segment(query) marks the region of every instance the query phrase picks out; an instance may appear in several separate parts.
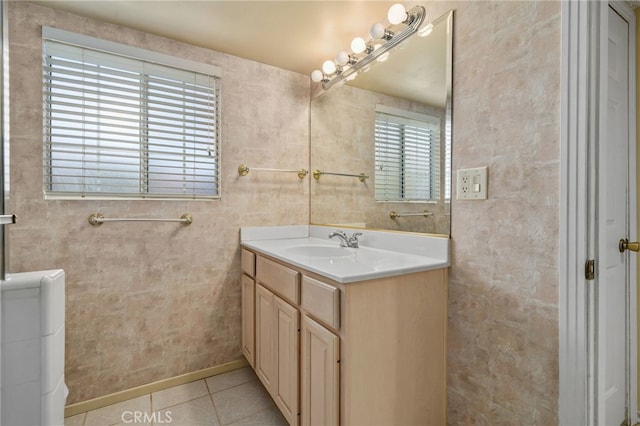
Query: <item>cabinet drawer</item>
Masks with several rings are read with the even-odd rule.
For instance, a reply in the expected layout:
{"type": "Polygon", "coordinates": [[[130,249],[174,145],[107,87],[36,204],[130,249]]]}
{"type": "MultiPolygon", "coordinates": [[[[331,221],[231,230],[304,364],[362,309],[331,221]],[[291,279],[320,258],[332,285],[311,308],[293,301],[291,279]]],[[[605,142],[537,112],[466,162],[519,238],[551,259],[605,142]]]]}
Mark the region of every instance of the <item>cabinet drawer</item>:
{"type": "Polygon", "coordinates": [[[241,268],[244,273],[252,277],[256,276],[255,275],[255,254],[243,248],[241,251],[241,268]]]}
{"type": "Polygon", "coordinates": [[[339,329],[340,325],[340,290],[337,288],[314,279],[304,276],[302,280],[302,298],[301,305],[308,313],[330,326],[339,329]]]}
{"type": "Polygon", "coordinates": [[[296,271],[268,259],[258,256],[256,259],[256,276],[257,280],[272,290],[283,298],[296,305],[300,303],[299,290],[299,273],[296,271]]]}

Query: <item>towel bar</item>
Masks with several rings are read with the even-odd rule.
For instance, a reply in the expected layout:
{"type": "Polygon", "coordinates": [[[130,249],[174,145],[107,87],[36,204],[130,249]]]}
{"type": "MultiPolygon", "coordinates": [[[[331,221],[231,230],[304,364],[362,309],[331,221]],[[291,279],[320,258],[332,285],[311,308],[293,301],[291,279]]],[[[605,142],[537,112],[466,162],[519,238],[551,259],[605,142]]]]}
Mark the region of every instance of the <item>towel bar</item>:
{"type": "Polygon", "coordinates": [[[176,219],[156,218],[105,218],[102,214],[98,213],[94,213],[88,216],[88,222],[93,226],[99,226],[106,222],[115,222],[122,221],[139,222],[143,221],[160,222],[179,222],[185,225],[189,225],[193,223],[193,219],[191,215],[187,213],[183,214],[180,218],[176,219]]]}

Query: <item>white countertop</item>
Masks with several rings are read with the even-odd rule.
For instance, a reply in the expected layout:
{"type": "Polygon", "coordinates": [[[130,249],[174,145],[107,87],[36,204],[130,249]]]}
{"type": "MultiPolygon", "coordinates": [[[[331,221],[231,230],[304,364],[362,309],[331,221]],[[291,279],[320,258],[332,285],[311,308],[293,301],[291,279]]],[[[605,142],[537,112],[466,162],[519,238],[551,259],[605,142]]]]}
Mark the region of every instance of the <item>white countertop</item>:
{"type": "Polygon", "coordinates": [[[409,234],[318,226],[297,225],[288,227],[241,228],[241,244],[248,248],[303,269],[313,272],[340,283],[348,283],[450,267],[448,252],[450,239],[425,235],[409,234]],[[328,239],[328,233],[339,229],[350,235],[354,232],[363,232],[359,248],[340,248],[340,241],[328,239]],[[320,256],[309,254],[309,249],[320,252],[320,256]]]}

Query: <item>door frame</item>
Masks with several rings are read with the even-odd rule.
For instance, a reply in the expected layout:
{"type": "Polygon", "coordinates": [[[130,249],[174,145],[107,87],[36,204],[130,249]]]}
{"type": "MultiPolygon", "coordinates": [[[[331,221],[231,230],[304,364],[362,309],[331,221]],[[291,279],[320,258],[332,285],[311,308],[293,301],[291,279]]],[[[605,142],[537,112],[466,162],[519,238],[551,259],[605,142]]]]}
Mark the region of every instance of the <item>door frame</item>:
{"type": "MultiPolygon", "coordinates": [[[[562,36],[562,66],[561,147],[560,166],[561,180],[559,257],[559,423],[591,425],[595,423],[594,364],[594,343],[595,281],[585,278],[585,262],[590,259],[597,259],[595,224],[596,212],[596,160],[595,155],[602,130],[599,111],[606,106],[606,99],[601,96],[603,77],[599,71],[607,61],[599,54],[605,51],[608,11],[609,5],[629,22],[629,56],[630,96],[629,100],[630,178],[635,180],[630,187],[635,187],[636,105],[635,14],[624,2],[596,2],[566,1],[561,4],[562,36]]],[[[628,323],[631,343],[629,403],[630,416],[633,423],[638,422],[637,403],[637,322],[635,318],[635,309],[631,309],[632,317],[628,323]]],[[[630,285],[629,303],[636,306],[636,285],[630,285]]],[[[629,227],[632,239],[638,236],[634,214],[629,227]]],[[[634,255],[630,262],[630,279],[634,283],[636,259],[634,255]]],[[[634,204],[629,212],[636,213],[634,204]]],[[[631,194],[633,200],[637,194],[631,194]]]]}

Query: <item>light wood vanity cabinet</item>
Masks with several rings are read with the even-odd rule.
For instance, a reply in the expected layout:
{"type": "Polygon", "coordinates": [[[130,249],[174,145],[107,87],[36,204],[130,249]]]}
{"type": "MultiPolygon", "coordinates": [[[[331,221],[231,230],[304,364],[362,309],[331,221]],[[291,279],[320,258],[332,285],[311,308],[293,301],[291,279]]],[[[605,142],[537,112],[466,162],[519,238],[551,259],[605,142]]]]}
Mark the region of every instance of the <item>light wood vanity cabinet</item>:
{"type": "Polygon", "coordinates": [[[254,331],[255,323],[255,281],[251,278],[243,274],[242,279],[242,350],[244,355],[252,367],[254,367],[255,357],[254,349],[255,343],[254,331]]]}
{"type": "Polygon", "coordinates": [[[256,350],[255,365],[254,369],[258,377],[270,392],[274,387],[273,382],[275,379],[276,360],[275,359],[275,313],[274,296],[271,292],[260,285],[256,285],[255,324],[255,342],[256,350]]]}
{"type": "Polygon", "coordinates": [[[302,346],[300,355],[301,359],[301,424],[306,425],[339,425],[339,362],[340,358],[339,347],[339,337],[306,315],[303,315],[302,324],[302,346]]]}
{"type": "Polygon", "coordinates": [[[300,273],[266,258],[257,255],[256,260],[255,346],[255,372],[290,425],[297,425],[299,421],[299,355],[300,315],[297,305],[299,301],[300,273]]]}
{"type": "Polygon", "coordinates": [[[242,352],[252,368],[255,368],[255,337],[254,333],[255,323],[255,282],[253,277],[255,276],[255,254],[245,249],[241,249],[241,268],[243,273],[241,278],[242,292],[241,290],[242,300],[242,352]]]}
{"type": "Polygon", "coordinates": [[[340,327],[340,290],[336,287],[322,282],[307,276],[303,276],[302,283],[302,289],[301,306],[303,310],[313,317],[328,325],[331,329],[338,330],[340,327]]]}
{"type": "MultiPolygon", "coordinates": [[[[290,425],[371,425],[446,424],[446,342],[447,268],[367,281],[341,284],[243,248],[243,258],[255,255],[255,290],[254,317],[251,313],[251,297],[243,297],[243,321],[255,321],[255,362],[252,366],[290,425]]],[[[251,343],[244,340],[251,326],[243,325],[243,352],[247,355],[251,343]]]]}
{"type": "Polygon", "coordinates": [[[273,393],[276,404],[290,424],[298,424],[299,406],[299,358],[298,360],[300,331],[299,324],[299,313],[297,309],[274,295],[275,302],[276,328],[275,344],[276,348],[275,354],[277,377],[273,393]]]}
{"type": "Polygon", "coordinates": [[[298,372],[299,334],[299,313],[297,309],[286,302],[258,283],[256,289],[256,351],[255,370],[258,377],[270,394],[286,419],[291,424],[298,424],[298,403],[299,399],[298,372]]]}

